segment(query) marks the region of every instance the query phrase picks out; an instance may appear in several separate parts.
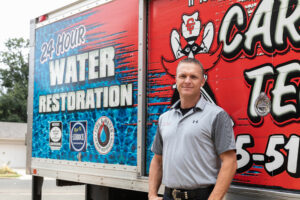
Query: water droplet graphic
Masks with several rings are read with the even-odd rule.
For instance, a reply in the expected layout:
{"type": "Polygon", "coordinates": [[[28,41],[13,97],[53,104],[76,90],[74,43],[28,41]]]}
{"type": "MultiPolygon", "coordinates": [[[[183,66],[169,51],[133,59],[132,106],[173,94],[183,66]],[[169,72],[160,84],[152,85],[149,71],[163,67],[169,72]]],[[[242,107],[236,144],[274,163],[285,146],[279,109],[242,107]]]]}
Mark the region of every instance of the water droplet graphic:
{"type": "Polygon", "coordinates": [[[100,137],[101,141],[101,142],[105,142],[106,140],[106,136],[105,129],[102,129],[100,137]]]}

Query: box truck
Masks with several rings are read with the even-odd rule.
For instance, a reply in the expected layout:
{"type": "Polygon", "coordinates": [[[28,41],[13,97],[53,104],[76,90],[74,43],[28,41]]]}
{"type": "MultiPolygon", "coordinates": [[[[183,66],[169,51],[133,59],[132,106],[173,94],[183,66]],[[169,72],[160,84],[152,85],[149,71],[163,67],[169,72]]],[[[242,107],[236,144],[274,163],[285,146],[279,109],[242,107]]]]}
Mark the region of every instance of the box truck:
{"type": "MultiPolygon", "coordinates": [[[[299,154],[300,144],[300,53],[300,2],[295,0],[87,0],[82,0],[31,20],[29,93],[28,102],[28,130],[27,173],[33,174],[33,198],[40,199],[43,177],[56,178],[59,185],[86,184],[86,199],[147,199],[149,165],[153,156],[151,147],[156,131],[159,115],[169,109],[172,103],[177,99],[175,85],[176,66],[183,58],[190,57],[198,59],[204,66],[206,83],[201,90],[202,95],[209,101],[222,107],[228,112],[231,118],[236,140],[238,169],[225,199],[300,199],[300,161],[299,154]]],[[[163,193],[162,186],[159,193],[163,193]]]]}

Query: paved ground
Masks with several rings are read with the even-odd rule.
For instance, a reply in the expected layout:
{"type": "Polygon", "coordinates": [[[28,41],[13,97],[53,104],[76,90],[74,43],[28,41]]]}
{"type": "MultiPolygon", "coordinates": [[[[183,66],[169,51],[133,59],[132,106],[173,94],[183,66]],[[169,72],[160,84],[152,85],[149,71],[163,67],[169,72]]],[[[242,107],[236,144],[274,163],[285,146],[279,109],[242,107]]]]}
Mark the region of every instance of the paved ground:
{"type": "MultiPolygon", "coordinates": [[[[17,171],[21,176],[17,178],[0,178],[0,200],[31,200],[31,175],[26,175],[24,169],[14,169],[14,171],[17,171]]],[[[85,186],[71,186],[57,187],[56,184],[55,179],[46,178],[44,181],[42,191],[43,196],[42,197],[43,200],[85,200],[85,186]]]]}

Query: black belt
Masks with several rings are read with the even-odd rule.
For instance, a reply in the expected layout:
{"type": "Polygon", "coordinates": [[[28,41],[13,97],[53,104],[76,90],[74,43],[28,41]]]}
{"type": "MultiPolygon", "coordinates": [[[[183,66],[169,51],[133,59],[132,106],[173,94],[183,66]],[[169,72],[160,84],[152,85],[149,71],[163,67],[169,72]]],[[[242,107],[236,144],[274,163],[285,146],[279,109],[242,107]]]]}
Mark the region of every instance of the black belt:
{"type": "Polygon", "coordinates": [[[187,199],[204,196],[209,196],[209,195],[212,191],[214,187],[214,185],[212,185],[205,188],[200,188],[191,190],[177,189],[166,187],[165,188],[165,194],[170,197],[173,197],[173,199],[187,199]]]}

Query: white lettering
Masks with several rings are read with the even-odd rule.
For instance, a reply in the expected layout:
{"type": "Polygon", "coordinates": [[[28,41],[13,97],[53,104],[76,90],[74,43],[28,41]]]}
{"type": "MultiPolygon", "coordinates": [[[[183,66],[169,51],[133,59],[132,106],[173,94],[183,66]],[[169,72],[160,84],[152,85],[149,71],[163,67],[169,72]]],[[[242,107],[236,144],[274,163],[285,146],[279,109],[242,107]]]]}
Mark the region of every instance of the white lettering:
{"type": "Polygon", "coordinates": [[[241,33],[237,33],[233,38],[231,42],[229,40],[231,30],[229,30],[230,26],[234,19],[236,19],[235,22],[236,24],[237,22],[237,26],[243,26],[244,24],[245,14],[242,7],[239,5],[235,5],[229,9],[227,12],[225,16],[222,21],[219,33],[219,41],[224,43],[223,44],[223,50],[225,54],[231,54],[236,49],[239,47],[243,39],[243,37],[241,33]]]}
{"type": "Polygon", "coordinates": [[[56,45],[56,55],[58,56],[63,54],[67,52],[71,49],[73,49],[85,43],[85,38],[86,30],[85,26],[82,25],[68,32],[64,32],[58,35],[56,45]]]}
{"type": "Polygon", "coordinates": [[[287,76],[291,73],[296,72],[300,72],[300,67],[299,63],[291,63],[289,64],[275,69],[278,71],[278,76],[273,90],[272,93],[274,97],[273,98],[272,105],[274,114],[279,116],[288,113],[296,113],[296,109],[295,105],[291,104],[285,104],[285,106],[283,101],[282,103],[282,97],[287,94],[296,94],[296,89],[294,85],[285,85],[287,78],[287,76]]]}
{"type": "Polygon", "coordinates": [[[59,105],[59,98],[60,98],[59,94],[53,94],[52,101],[53,103],[52,108],[52,112],[58,112],[60,108],[59,105]]]}
{"type": "Polygon", "coordinates": [[[119,105],[120,101],[120,95],[119,86],[111,86],[109,92],[109,106],[112,107],[117,107],[119,105]]]}
{"type": "Polygon", "coordinates": [[[114,76],[115,74],[115,64],[114,66],[115,49],[112,47],[108,47],[106,48],[100,49],[100,78],[114,76]]]}
{"type": "Polygon", "coordinates": [[[109,103],[108,98],[108,87],[104,87],[103,96],[103,107],[108,107],[108,101],[109,103]]]}
{"type": "Polygon", "coordinates": [[[98,88],[94,89],[96,96],[96,108],[101,108],[101,96],[103,95],[101,95],[103,92],[103,88],[98,88]]]}
{"type": "Polygon", "coordinates": [[[87,79],[91,80],[96,79],[99,77],[98,74],[100,72],[95,71],[97,70],[95,69],[99,67],[99,50],[95,50],[91,52],[89,52],[89,78],[87,79]]]}
{"type": "Polygon", "coordinates": [[[75,92],[69,92],[67,98],[67,105],[68,111],[74,111],[76,107],[76,103],[75,92]]]}
{"type": "Polygon", "coordinates": [[[223,42],[223,56],[229,59],[233,59],[244,50],[245,54],[251,57],[255,54],[257,48],[262,48],[267,53],[273,54],[277,50],[280,52],[285,49],[289,52],[289,46],[296,48],[300,48],[300,33],[299,29],[300,9],[300,4],[292,1],[280,0],[277,1],[273,0],[262,0],[254,12],[248,25],[246,22],[247,17],[243,7],[239,4],[234,4],[226,13],[220,26],[218,42],[223,42]],[[257,45],[259,43],[262,45],[257,45]]]}
{"type": "Polygon", "coordinates": [[[106,47],[106,48],[90,51],[92,52],[82,54],[75,56],[70,56],[66,58],[62,58],[54,61],[49,61],[50,81],[51,86],[66,84],[74,83],[78,82],[82,82],[86,80],[86,70],[88,70],[88,80],[92,81],[96,79],[106,78],[107,77],[111,77],[115,75],[115,65],[114,61],[115,55],[115,49],[112,47],[106,47]],[[86,62],[88,62],[88,67],[86,67],[86,62]]]}
{"type": "Polygon", "coordinates": [[[265,92],[270,99],[271,105],[271,109],[270,113],[275,121],[281,124],[293,120],[299,120],[300,116],[300,89],[299,85],[297,81],[300,76],[300,61],[294,60],[274,67],[270,63],[251,70],[245,71],[245,77],[248,84],[251,85],[251,95],[249,96],[248,109],[248,115],[250,120],[255,123],[262,123],[261,117],[255,111],[255,102],[261,92],[265,92]]]}
{"type": "Polygon", "coordinates": [[[39,113],[43,113],[46,112],[46,96],[40,96],[39,99],[39,113]]]}
{"type": "Polygon", "coordinates": [[[65,111],[66,103],[65,98],[67,97],[67,93],[60,93],[61,103],[61,111],[65,111]]]}
{"type": "Polygon", "coordinates": [[[65,63],[65,58],[63,58],[59,60],[51,61],[49,62],[50,80],[50,86],[59,85],[61,85],[63,83],[63,79],[65,63]]]}
{"type": "Polygon", "coordinates": [[[85,92],[82,90],[78,91],[76,93],[76,110],[81,110],[85,109],[85,92]]]}
{"type": "Polygon", "coordinates": [[[66,70],[65,79],[65,83],[71,83],[71,82],[73,83],[77,82],[77,71],[76,62],[76,58],[75,56],[71,56],[67,58],[66,70]]]}
{"type": "Polygon", "coordinates": [[[88,109],[94,109],[95,107],[95,100],[94,93],[93,89],[88,89],[86,95],[86,101],[85,108],[88,109]]]}
{"type": "Polygon", "coordinates": [[[252,86],[250,100],[250,102],[248,106],[248,112],[251,116],[252,117],[258,117],[258,116],[255,110],[255,102],[257,98],[261,92],[264,85],[263,86],[264,79],[266,75],[273,75],[273,70],[272,66],[268,65],[267,65],[260,68],[254,70],[248,71],[250,72],[245,72],[246,78],[249,80],[254,80],[254,84],[252,86]]]}
{"type": "Polygon", "coordinates": [[[129,85],[121,85],[121,95],[120,100],[121,98],[120,106],[132,105],[132,95],[133,93],[132,88],[132,84],[127,84],[129,85]]]}
{"type": "Polygon", "coordinates": [[[84,54],[77,55],[77,60],[79,63],[79,80],[80,82],[85,81],[85,69],[86,65],[85,67],[86,60],[88,60],[88,53],[84,53],[84,54]]]}
{"type": "Polygon", "coordinates": [[[51,112],[52,97],[51,95],[47,95],[46,97],[47,101],[46,106],[46,112],[51,112]]]}
{"type": "Polygon", "coordinates": [[[112,108],[122,106],[122,107],[127,106],[133,106],[132,98],[133,88],[132,90],[133,84],[129,84],[127,85],[116,85],[108,87],[101,87],[92,89],[88,89],[85,91],[81,90],[74,92],[63,93],[59,93],[44,95],[39,96],[39,113],[52,112],[59,112],[59,110],[64,111],[70,111],[90,109],[95,109],[95,106],[97,109],[104,108],[112,108]]]}
{"type": "Polygon", "coordinates": [[[269,0],[267,1],[262,1],[260,5],[256,11],[255,14],[252,19],[248,29],[246,33],[245,34],[245,48],[249,51],[254,48],[254,45],[252,45],[254,38],[258,36],[262,36],[262,40],[263,44],[264,45],[268,47],[272,47],[271,37],[270,33],[271,27],[271,22],[272,10],[274,2],[273,0],[269,0]],[[263,21],[263,23],[260,27],[259,25],[261,21],[263,21]]]}
{"type": "Polygon", "coordinates": [[[280,2],[280,8],[278,12],[278,14],[275,32],[275,42],[279,45],[283,45],[284,41],[284,30],[288,30],[289,35],[293,41],[300,42],[299,26],[297,27],[295,26],[297,21],[299,21],[300,15],[300,5],[298,1],[298,3],[292,14],[290,14],[287,18],[287,13],[289,6],[290,5],[288,5],[290,1],[283,0],[279,0],[280,2]]]}

